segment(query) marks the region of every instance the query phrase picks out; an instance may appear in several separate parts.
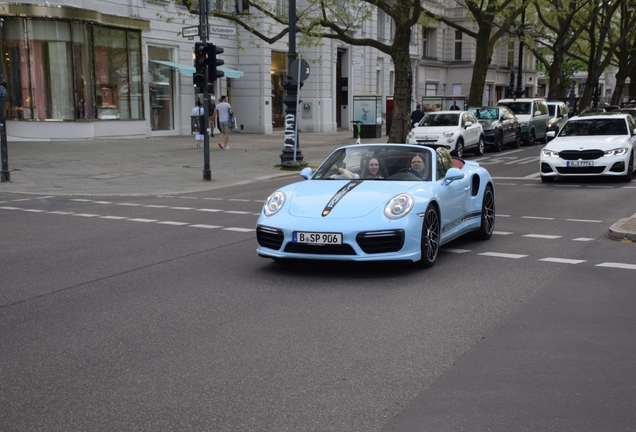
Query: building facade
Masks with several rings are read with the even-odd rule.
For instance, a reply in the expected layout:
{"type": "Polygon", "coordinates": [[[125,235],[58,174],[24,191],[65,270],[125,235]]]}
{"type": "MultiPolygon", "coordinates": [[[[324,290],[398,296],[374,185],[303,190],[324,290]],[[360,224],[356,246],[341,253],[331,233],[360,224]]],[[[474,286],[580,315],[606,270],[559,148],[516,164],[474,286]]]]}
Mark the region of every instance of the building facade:
{"type": "MultiPolygon", "coordinates": [[[[7,134],[10,141],[152,137],[190,134],[190,113],[197,97],[192,83],[194,38],[182,37],[182,28],[197,26],[198,18],[170,0],[50,0],[42,5],[40,0],[0,4],[3,75],[7,83],[7,134]]],[[[320,45],[309,48],[297,47],[298,55],[311,63],[311,73],[299,93],[302,101],[298,127],[304,132],[332,132],[340,128],[352,128],[352,106],[355,95],[372,94],[381,96],[383,117],[390,113],[395,77],[394,66],[389,56],[369,47],[351,46],[339,41],[325,38],[320,45]]],[[[225,77],[214,83],[213,99],[227,94],[236,114],[238,132],[271,134],[275,129],[284,127],[283,83],[288,66],[287,39],[269,45],[238,26],[210,18],[209,42],[223,48],[225,77]]],[[[468,96],[475,55],[475,41],[442,24],[424,28],[415,25],[409,47],[414,75],[413,103],[462,99],[468,96]]],[[[511,67],[516,67],[518,43],[513,41],[499,43],[488,73],[483,105],[492,104],[506,96],[505,89],[509,84],[511,67]]],[[[380,10],[357,29],[357,36],[391,42],[395,24],[380,10]]],[[[475,26],[458,3],[427,2],[427,7],[436,8],[466,26],[475,26]]],[[[527,54],[522,81],[529,95],[538,94],[534,59],[527,54]]],[[[237,5],[218,1],[213,5],[233,11],[237,5]]],[[[277,0],[280,13],[286,14],[287,1],[277,0]]]]}

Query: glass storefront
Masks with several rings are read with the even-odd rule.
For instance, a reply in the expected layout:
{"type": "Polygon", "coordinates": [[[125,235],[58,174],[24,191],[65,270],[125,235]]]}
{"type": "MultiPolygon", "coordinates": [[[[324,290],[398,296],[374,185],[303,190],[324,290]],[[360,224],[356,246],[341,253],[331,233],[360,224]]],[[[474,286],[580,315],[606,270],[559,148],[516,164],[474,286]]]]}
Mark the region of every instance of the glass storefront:
{"type": "Polygon", "coordinates": [[[174,99],[173,95],[175,78],[175,69],[166,65],[155,62],[152,60],[165,61],[172,61],[172,49],[152,46],[148,46],[149,68],[149,90],[150,98],[151,130],[170,130],[174,129],[173,119],[174,117],[174,99]]]}
{"type": "Polygon", "coordinates": [[[45,20],[26,18],[5,18],[2,35],[3,68],[8,90],[7,105],[7,119],[26,120],[111,120],[115,119],[132,120],[143,120],[143,105],[141,51],[141,32],[137,30],[126,30],[61,20],[45,20]]]}
{"type": "Polygon", "coordinates": [[[271,51],[271,77],[272,99],[272,120],[274,128],[280,128],[284,127],[285,111],[285,105],[283,101],[285,92],[281,84],[286,80],[287,70],[287,54],[283,52],[279,52],[271,51]]]}

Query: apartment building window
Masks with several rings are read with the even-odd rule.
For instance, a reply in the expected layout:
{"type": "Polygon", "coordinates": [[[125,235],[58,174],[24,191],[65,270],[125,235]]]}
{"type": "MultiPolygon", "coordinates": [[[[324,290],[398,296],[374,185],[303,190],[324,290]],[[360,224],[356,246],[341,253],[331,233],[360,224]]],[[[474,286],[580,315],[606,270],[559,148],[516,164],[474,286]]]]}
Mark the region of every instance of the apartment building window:
{"type": "Polygon", "coordinates": [[[460,31],[455,31],[455,45],[454,60],[459,61],[457,60],[462,60],[462,32],[460,31]]]}
{"type": "Polygon", "coordinates": [[[514,64],[514,42],[508,42],[507,61],[507,66],[511,68],[514,64]]]}
{"type": "Polygon", "coordinates": [[[288,0],[276,0],[276,14],[280,17],[287,17],[289,10],[289,5],[288,0]]]}
{"type": "Polygon", "coordinates": [[[424,58],[429,57],[429,29],[427,28],[422,28],[422,39],[423,45],[422,57],[424,58]]]}
{"type": "Polygon", "coordinates": [[[385,28],[386,15],[384,11],[380,9],[378,9],[378,16],[377,14],[378,22],[377,29],[378,35],[378,39],[386,39],[385,28]]]}
{"type": "Polygon", "coordinates": [[[412,44],[416,44],[417,42],[417,26],[413,26],[411,27],[410,42],[412,44]]]}
{"type": "Polygon", "coordinates": [[[436,83],[427,83],[426,86],[425,95],[428,96],[433,96],[438,94],[437,92],[438,84],[436,83]]]}

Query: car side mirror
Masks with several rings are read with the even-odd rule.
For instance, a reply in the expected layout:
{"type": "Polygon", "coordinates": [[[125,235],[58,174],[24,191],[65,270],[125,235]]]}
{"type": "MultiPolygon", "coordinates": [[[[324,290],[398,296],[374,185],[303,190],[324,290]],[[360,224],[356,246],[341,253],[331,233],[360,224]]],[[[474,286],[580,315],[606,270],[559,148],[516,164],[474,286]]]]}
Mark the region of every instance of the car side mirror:
{"type": "Polygon", "coordinates": [[[509,118],[507,114],[503,114],[501,118],[501,120],[507,120],[509,118]]]}
{"type": "Polygon", "coordinates": [[[466,121],[465,124],[465,128],[471,127],[470,126],[474,123],[470,121],[466,121]]]}
{"type": "Polygon", "coordinates": [[[464,178],[465,176],[464,172],[457,168],[450,168],[447,172],[445,177],[444,178],[443,183],[444,185],[448,185],[453,182],[464,178]]]}
{"type": "Polygon", "coordinates": [[[541,111],[537,110],[539,111],[535,111],[534,116],[538,116],[541,115],[541,111]]]}
{"type": "Polygon", "coordinates": [[[308,180],[312,177],[312,168],[310,167],[306,167],[302,169],[299,174],[303,179],[308,180]]]}

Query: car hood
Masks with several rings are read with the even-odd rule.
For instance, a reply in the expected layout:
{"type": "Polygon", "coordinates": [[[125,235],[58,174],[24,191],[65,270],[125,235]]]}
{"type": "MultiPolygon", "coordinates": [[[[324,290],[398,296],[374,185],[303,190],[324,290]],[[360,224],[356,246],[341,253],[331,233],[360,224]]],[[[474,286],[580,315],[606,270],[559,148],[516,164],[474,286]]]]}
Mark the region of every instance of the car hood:
{"type": "Polygon", "coordinates": [[[374,211],[381,211],[391,198],[400,193],[410,192],[413,196],[417,190],[417,195],[421,196],[422,191],[430,190],[435,183],[431,182],[410,181],[372,180],[309,180],[298,184],[292,192],[287,191],[288,207],[289,214],[296,217],[315,218],[327,217],[332,218],[345,218],[349,219],[363,217],[374,211]],[[328,216],[323,216],[324,211],[328,211],[328,216]]]}
{"type": "Polygon", "coordinates": [[[557,137],[546,147],[554,151],[571,150],[591,150],[596,149],[605,150],[609,150],[623,146],[629,141],[629,136],[626,135],[622,136],[579,136],[557,137]]]}
{"type": "Polygon", "coordinates": [[[497,119],[487,119],[481,120],[480,118],[479,122],[485,130],[486,129],[487,129],[495,127],[497,125],[498,121],[497,119]]]}

